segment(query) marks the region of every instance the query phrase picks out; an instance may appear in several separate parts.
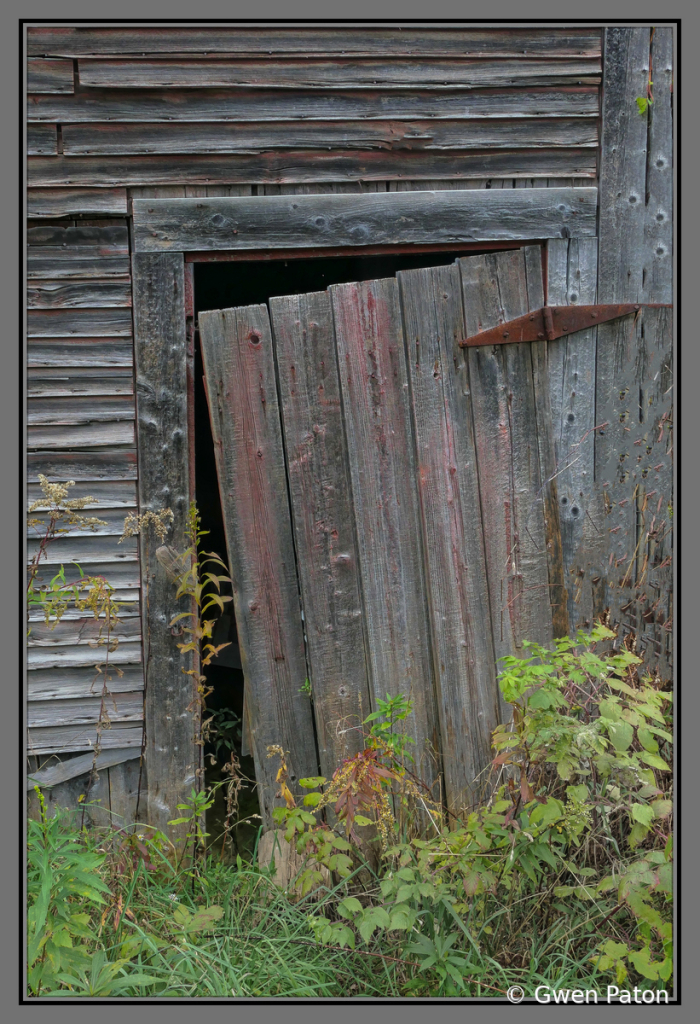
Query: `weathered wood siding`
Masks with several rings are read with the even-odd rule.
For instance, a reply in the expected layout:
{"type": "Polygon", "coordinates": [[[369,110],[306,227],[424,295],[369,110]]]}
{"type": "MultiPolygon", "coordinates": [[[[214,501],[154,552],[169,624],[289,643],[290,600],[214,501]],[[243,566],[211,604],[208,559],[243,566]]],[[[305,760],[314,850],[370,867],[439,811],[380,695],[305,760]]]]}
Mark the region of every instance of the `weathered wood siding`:
{"type": "MultiPolygon", "coordinates": [[[[364,28],[279,30],[242,28],[128,30],[29,28],[30,86],[28,117],[34,142],[28,166],[30,188],[60,192],[68,187],[111,190],[113,203],[120,201],[119,188],[164,185],[264,184],[371,180],[424,179],[595,177],[601,68],[600,29],[483,30],[450,28],[429,30],[364,28]],[[53,137],[60,124],[60,143],[53,137]]],[[[67,197],[53,196],[56,214],[67,197]]]]}
{"type": "MultiPolygon", "coordinates": [[[[135,625],[144,570],[134,547],[117,546],[121,512],[137,508],[137,465],[128,216],[133,198],[200,198],[594,185],[601,170],[601,256],[593,239],[549,243],[549,302],[593,301],[599,273],[598,301],[627,297],[668,302],[671,288],[672,30],[643,28],[582,28],[270,28],[189,26],[177,27],[33,27],[28,29],[28,156],[30,501],[40,472],[55,480],[76,479],[75,493],[93,493],[110,528],[55,544],[56,562],[79,554],[84,571],[101,571],[133,604],[135,625]],[[644,93],[652,57],[655,102],[645,119],[637,114],[635,97],[644,93]],[[607,82],[600,152],[600,85],[607,82]]],[[[554,423],[553,452],[539,451],[540,471],[550,478],[552,457],[558,474],[546,487],[545,502],[558,504],[563,550],[547,554],[550,586],[559,568],[566,582],[568,626],[589,624],[593,615],[612,607],[614,619],[641,630],[662,671],[669,667],[671,607],[669,510],[671,377],[667,318],[644,315],[630,340],[614,325],[591,332],[574,365],[564,342],[533,356],[533,385],[542,399],[547,376],[554,423]],[[634,471],[623,478],[611,471],[610,454],[622,442],[634,471]],[[623,598],[632,576],[644,583],[642,604],[623,598]],[[614,425],[607,438],[590,429],[604,418],[614,425]],[[642,423],[630,406],[642,387],[642,423]],[[636,378],[623,400],[618,384],[632,374],[636,378]]],[[[30,646],[30,702],[88,700],[91,649],[77,626],[30,646]]],[[[48,751],[86,750],[86,724],[34,727],[40,762],[65,756],[48,751]]],[[[134,761],[105,766],[107,803],[119,813],[135,813],[134,761]]],[[[124,695],[143,691],[141,639],[129,636],[112,656],[125,673],[124,695]]],[[[75,801],[80,787],[55,775],[55,800],[75,801]]],[[[140,750],[140,725],[130,720],[131,734],[118,750],[140,750]]],[[[164,422],[168,414],[154,403],[154,416],[164,422]]]]}
{"type": "MultiPolygon", "coordinates": [[[[28,234],[28,396],[27,401],[29,468],[28,502],[40,500],[39,473],[55,481],[75,480],[72,497],[91,495],[96,499],[83,513],[103,519],[107,524],[57,537],[39,571],[46,581],[64,564],[68,580],[78,576],[75,560],[85,575],[104,575],[116,589],[115,597],[121,606],[117,650],[109,654],[110,679],[106,685],[110,693],[102,708],[111,722],[100,730],[103,751],[119,749],[124,757],[139,756],[142,741],[143,691],[139,564],[135,541],[119,543],[125,515],[136,510],[133,351],[131,323],[131,287],[127,222],[123,220],[98,225],[84,222],[30,227],[28,234]]],[[[104,649],[94,647],[103,622],[71,611],[51,629],[38,614],[29,617],[27,747],[38,765],[71,751],[90,750],[96,742],[103,681],[95,666],[105,660],[104,649]]],[[[28,553],[31,558],[38,544],[37,530],[28,529],[28,553]]]]}

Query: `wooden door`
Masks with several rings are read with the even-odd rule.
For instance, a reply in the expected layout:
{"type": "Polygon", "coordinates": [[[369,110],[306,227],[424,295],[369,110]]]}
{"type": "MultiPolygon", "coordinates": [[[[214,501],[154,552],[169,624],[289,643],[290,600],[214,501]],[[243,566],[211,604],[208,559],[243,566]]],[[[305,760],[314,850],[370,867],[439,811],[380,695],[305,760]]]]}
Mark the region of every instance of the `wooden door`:
{"type": "Polygon", "coordinates": [[[541,247],[531,246],[519,250],[465,258],[449,266],[400,272],[396,278],[334,286],[323,292],[275,298],[265,305],[200,313],[199,324],[225,523],[256,768],[266,823],[274,803],[276,762],[267,757],[267,746],[278,743],[288,750],[293,783],[305,775],[331,775],[342,759],[361,749],[361,720],[388,694],[410,694],[415,710],[410,722],[418,773],[456,811],[478,800],[490,756],[490,735],[500,716],[495,660],[520,648],[524,639],[546,642],[568,630],[545,343],[460,348],[460,339],[544,305],[541,247]],[[314,702],[301,689],[309,678],[314,702]]]}

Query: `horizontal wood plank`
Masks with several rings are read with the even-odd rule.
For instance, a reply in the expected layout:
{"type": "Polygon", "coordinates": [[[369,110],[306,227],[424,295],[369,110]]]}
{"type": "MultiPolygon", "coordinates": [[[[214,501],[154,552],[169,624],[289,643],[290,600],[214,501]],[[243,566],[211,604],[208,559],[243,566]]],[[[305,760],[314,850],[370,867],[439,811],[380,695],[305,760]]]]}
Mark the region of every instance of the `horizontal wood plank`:
{"type": "Polygon", "coordinates": [[[95,723],[100,719],[100,714],[109,719],[110,723],[135,722],[143,722],[144,702],[143,693],[105,694],[104,702],[101,696],[58,701],[36,701],[28,704],[27,727],[31,729],[55,726],[71,726],[95,723]]]}
{"type": "Polygon", "coordinates": [[[30,453],[27,458],[27,477],[30,482],[36,482],[40,473],[52,481],[64,482],[68,480],[75,480],[77,486],[86,481],[116,480],[127,481],[136,479],[136,465],[137,459],[135,451],[119,451],[115,452],[73,453],[43,452],[30,453]]]}
{"type": "Polygon", "coordinates": [[[33,186],[140,186],[178,184],[203,185],[255,183],[270,184],[372,180],[435,178],[469,178],[596,177],[595,150],[586,147],[571,149],[563,148],[457,152],[449,151],[409,151],[392,152],[359,150],[347,152],[285,151],[281,153],[192,155],[187,158],[168,156],[76,157],[30,157],[27,161],[28,182],[33,186]]]}
{"type": "Polygon", "coordinates": [[[95,758],[93,754],[85,754],[70,758],[60,762],[48,764],[48,766],[32,772],[27,777],[27,789],[31,790],[37,784],[43,789],[59,785],[95,769],[99,771],[121,764],[138,756],[138,752],[133,747],[104,750],[95,758]]]}
{"type": "Polygon", "coordinates": [[[27,427],[27,447],[31,450],[73,450],[135,445],[135,431],[133,422],[106,422],[102,421],[68,425],[42,424],[27,427]]]}
{"type": "Polygon", "coordinates": [[[30,257],[34,246],[49,247],[68,247],[62,258],[72,259],[71,252],[72,247],[90,247],[93,256],[128,256],[129,252],[128,228],[125,223],[106,226],[77,226],[64,227],[60,225],[35,226],[27,230],[27,241],[30,257]]]}
{"type": "Polygon", "coordinates": [[[72,93],[74,88],[73,60],[65,60],[43,59],[39,58],[27,60],[27,91],[31,93],[72,93]]]}
{"type": "MultiPolygon", "coordinates": [[[[26,152],[30,155],[55,155],[57,152],[57,130],[55,125],[51,124],[29,124],[27,127],[27,145],[26,152]]],[[[33,216],[30,212],[29,216],[33,216]]]]}
{"type": "MultiPolygon", "coordinates": [[[[97,742],[97,731],[95,725],[73,726],[67,725],[28,730],[27,747],[28,756],[34,755],[81,750],[93,750],[97,742]]],[[[105,750],[113,748],[134,748],[140,751],[143,733],[141,725],[123,725],[119,727],[101,730],[100,747],[105,750]]]]}
{"type": "Polygon", "coordinates": [[[60,367],[66,369],[73,367],[109,367],[132,368],[134,360],[131,339],[117,340],[110,338],[29,338],[27,345],[27,362],[30,367],[60,367]]]}
{"type": "Polygon", "coordinates": [[[392,243],[456,242],[509,239],[591,235],[595,233],[596,188],[582,189],[468,190],[454,191],[315,195],[167,201],[133,200],[135,251],[239,249],[254,248],[335,246],[392,243]]]}
{"type": "Polygon", "coordinates": [[[130,263],[128,255],[104,256],[95,253],[92,246],[72,246],[68,247],[50,246],[29,246],[27,250],[27,279],[32,280],[45,278],[60,279],[102,279],[130,281],[130,263]]]}
{"type": "Polygon", "coordinates": [[[33,282],[27,290],[27,307],[35,309],[100,308],[131,307],[131,288],[129,280],[117,282],[107,280],[93,279],[72,283],[52,279],[33,282]]]}
{"type": "Polygon", "coordinates": [[[27,337],[51,337],[55,338],[79,336],[86,337],[104,336],[117,337],[130,337],[132,333],[132,319],[130,310],[98,309],[74,309],[30,310],[27,315],[27,337]]]}
{"type": "MultiPolygon", "coordinates": [[[[126,515],[128,510],[136,505],[136,484],[131,481],[92,481],[89,485],[83,481],[78,481],[70,490],[71,497],[90,497],[94,499],[85,506],[85,510],[118,508],[122,510],[122,515],[126,515]]],[[[40,485],[36,483],[28,483],[27,488],[27,498],[28,504],[39,501],[44,497],[40,485]]],[[[97,514],[90,511],[85,514],[97,514]]]]}
{"type": "MultiPolygon", "coordinates": [[[[125,189],[82,189],[68,188],[35,189],[29,188],[27,192],[27,217],[32,218],[55,218],[89,214],[127,214],[126,193],[125,189]]],[[[29,154],[42,153],[46,151],[29,149],[29,154]]],[[[57,153],[54,145],[52,153],[57,153]]]]}
{"type": "Polygon", "coordinates": [[[140,124],[72,124],[63,127],[63,153],[67,156],[105,155],[239,153],[256,153],[284,150],[327,149],[450,150],[539,148],[596,146],[599,139],[595,120],[561,118],[557,119],[525,119],[492,121],[442,120],[423,121],[373,120],[335,122],[290,120],[251,126],[224,122],[214,123],[177,122],[173,124],[148,123],[140,124]]]}
{"type": "MultiPolygon", "coordinates": [[[[42,558],[40,566],[54,565],[76,561],[82,566],[84,561],[95,564],[106,562],[122,563],[127,561],[132,562],[138,560],[137,547],[137,538],[128,538],[119,545],[113,536],[67,534],[56,537],[42,558]]],[[[27,555],[30,560],[38,548],[39,543],[38,539],[30,539],[27,544],[27,555]]]]}
{"type": "Polygon", "coordinates": [[[594,86],[563,86],[462,91],[415,89],[404,91],[383,90],[309,91],[263,89],[207,90],[119,90],[82,88],[72,96],[28,96],[27,117],[29,122],[53,122],[63,124],[86,122],[263,122],[285,120],[432,119],[454,118],[573,117],[586,118],[597,117],[599,110],[598,89],[594,86]]]}
{"type": "Polygon", "coordinates": [[[133,423],[92,423],[73,426],[30,426],[27,431],[27,448],[39,450],[111,447],[118,445],[135,445],[135,431],[133,423]]]}
{"type": "MultiPolygon", "coordinates": [[[[27,698],[30,702],[42,700],[67,700],[93,697],[101,692],[103,681],[102,675],[92,667],[67,669],[40,669],[29,672],[27,682],[27,698]]],[[[109,671],[107,685],[110,692],[115,693],[143,691],[144,685],[143,665],[124,665],[121,669],[121,676],[115,671],[109,671]]]]}
{"type": "MultiPolygon", "coordinates": [[[[30,671],[38,670],[83,668],[96,671],[96,665],[104,665],[105,660],[103,649],[98,649],[83,645],[66,646],[62,645],[30,647],[27,651],[27,666],[30,671]]],[[[122,643],[109,655],[109,665],[119,667],[130,664],[140,664],[142,660],[142,646],[140,642],[122,643]]]]}
{"type": "Polygon", "coordinates": [[[27,423],[32,426],[49,424],[60,425],[131,420],[135,419],[135,410],[133,396],[103,396],[98,403],[91,397],[51,398],[30,398],[27,404],[27,423]]]}
{"type": "MultiPolygon", "coordinates": [[[[138,616],[140,607],[140,595],[138,591],[126,589],[117,590],[112,591],[112,598],[116,608],[117,604],[119,616],[124,619],[138,616]]],[[[61,617],[60,622],[74,622],[85,620],[87,612],[74,606],[67,607],[61,617]]],[[[29,623],[45,623],[45,611],[39,606],[32,606],[29,611],[27,618],[29,623]]],[[[104,620],[105,615],[100,613],[99,618],[104,620]]]]}
{"type": "Polygon", "coordinates": [[[256,56],[317,54],[366,56],[376,54],[382,56],[482,56],[495,57],[544,55],[550,58],[584,55],[597,57],[601,51],[600,30],[593,28],[480,29],[457,27],[442,28],[386,27],[313,27],[293,28],[232,26],[188,27],[45,27],[33,26],[28,29],[28,53],[77,57],[113,54],[157,54],[192,53],[202,56],[219,53],[256,56]]]}
{"type": "MultiPolygon", "coordinates": [[[[107,649],[105,644],[96,645],[100,638],[107,639],[105,619],[85,618],[76,619],[63,617],[58,621],[52,621],[47,624],[42,620],[32,620],[28,641],[28,647],[68,646],[83,645],[90,646],[95,652],[94,658],[98,661],[104,661],[107,656],[107,649]]],[[[125,642],[138,642],[141,638],[141,629],[140,616],[136,614],[120,615],[119,620],[114,629],[110,630],[109,638],[125,642]]]]}
{"type": "Polygon", "coordinates": [[[27,374],[27,393],[30,398],[48,398],[90,395],[94,396],[133,395],[133,374],[117,368],[95,367],[75,367],[70,369],[45,367],[41,368],[29,367],[27,374]]]}
{"type": "Polygon", "coordinates": [[[515,85],[597,84],[602,69],[598,58],[547,60],[405,60],[345,60],[323,61],[310,59],[281,61],[193,60],[79,60],[79,79],[82,85],[117,88],[178,88],[251,87],[311,89],[386,88],[462,88],[507,87],[515,85]]]}

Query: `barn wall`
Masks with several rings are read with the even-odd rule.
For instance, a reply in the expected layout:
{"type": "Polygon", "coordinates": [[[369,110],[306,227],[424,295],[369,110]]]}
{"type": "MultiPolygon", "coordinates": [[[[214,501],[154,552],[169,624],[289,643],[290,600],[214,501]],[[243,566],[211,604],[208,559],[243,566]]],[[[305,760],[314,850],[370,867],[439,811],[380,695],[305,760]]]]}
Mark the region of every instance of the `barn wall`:
{"type": "MultiPolygon", "coordinates": [[[[78,557],[84,570],[102,571],[131,602],[121,647],[127,681],[122,716],[109,731],[116,747],[139,749],[142,717],[136,710],[143,687],[139,598],[142,574],[135,542],[117,545],[122,513],[134,507],[138,497],[128,225],[131,199],[454,188],[498,188],[596,184],[600,159],[601,31],[595,28],[503,30],[464,29],[142,28],[38,27],[28,29],[28,141],[30,436],[30,481],[42,472],[54,480],[76,479],[75,494],[92,493],[101,500],[97,514],[111,522],[102,534],[62,539],[54,547],[56,563],[78,557]]],[[[87,750],[94,706],[88,693],[87,623],[71,620],[52,636],[36,633],[30,656],[31,739],[44,762],[51,752],[87,750]],[[56,725],[51,715],[59,705],[67,711],[56,725]]],[[[124,765],[107,768],[118,804],[124,765]]]]}

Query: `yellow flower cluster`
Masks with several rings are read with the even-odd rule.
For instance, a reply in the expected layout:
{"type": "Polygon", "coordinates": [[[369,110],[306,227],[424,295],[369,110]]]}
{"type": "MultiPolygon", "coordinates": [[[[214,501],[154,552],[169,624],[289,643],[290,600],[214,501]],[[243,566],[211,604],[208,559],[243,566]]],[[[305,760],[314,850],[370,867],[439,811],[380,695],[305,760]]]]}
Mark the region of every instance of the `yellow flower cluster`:
{"type": "Polygon", "coordinates": [[[118,543],[120,543],[127,538],[135,536],[141,533],[150,525],[161,542],[165,540],[169,528],[169,524],[173,522],[174,516],[170,507],[157,512],[147,511],[141,515],[130,513],[125,517],[123,534],[118,543]]]}
{"type": "Polygon", "coordinates": [[[44,498],[33,502],[28,509],[28,525],[35,527],[45,526],[44,521],[35,517],[31,517],[31,513],[38,511],[47,512],[51,519],[64,521],[70,526],[91,527],[108,524],[96,517],[81,516],[78,512],[88,505],[97,503],[93,496],[85,496],[81,498],[68,498],[69,488],[75,486],[75,481],[68,481],[64,484],[60,483],[51,483],[43,474],[39,474],[38,479],[44,498]]]}

